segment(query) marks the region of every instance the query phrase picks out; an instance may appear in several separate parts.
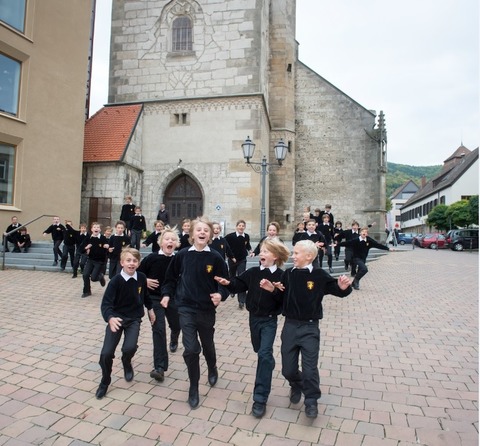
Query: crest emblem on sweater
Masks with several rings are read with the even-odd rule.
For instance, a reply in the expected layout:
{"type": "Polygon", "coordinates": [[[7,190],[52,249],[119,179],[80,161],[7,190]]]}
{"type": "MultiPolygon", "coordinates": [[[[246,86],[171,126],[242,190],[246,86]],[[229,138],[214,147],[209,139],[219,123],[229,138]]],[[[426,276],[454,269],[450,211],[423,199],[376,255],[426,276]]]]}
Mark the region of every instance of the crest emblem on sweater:
{"type": "Polygon", "coordinates": [[[213,270],[213,265],[206,265],[206,269],[207,273],[211,273],[213,270]]]}
{"type": "Polygon", "coordinates": [[[314,286],[314,282],[312,281],[307,281],[307,286],[308,290],[313,290],[314,286]]]}
{"type": "Polygon", "coordinates": [[[138,288],[138,293],[140,296],[142,292],[142,288],[140,285],[138,288]]]}

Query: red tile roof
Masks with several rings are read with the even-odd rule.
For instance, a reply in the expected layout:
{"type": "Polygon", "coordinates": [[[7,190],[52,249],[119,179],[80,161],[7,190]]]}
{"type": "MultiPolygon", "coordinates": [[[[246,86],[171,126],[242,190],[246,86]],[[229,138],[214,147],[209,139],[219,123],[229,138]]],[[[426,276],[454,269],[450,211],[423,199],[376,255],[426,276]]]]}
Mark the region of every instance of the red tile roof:
{"type": "Polygon", "coordinates": [[[83,162],[97,162],[120,161],[123,157],[143,107],[140,103],[135,105],[120,105],[104,107],[87,120],[85,126],[83,162]]]}

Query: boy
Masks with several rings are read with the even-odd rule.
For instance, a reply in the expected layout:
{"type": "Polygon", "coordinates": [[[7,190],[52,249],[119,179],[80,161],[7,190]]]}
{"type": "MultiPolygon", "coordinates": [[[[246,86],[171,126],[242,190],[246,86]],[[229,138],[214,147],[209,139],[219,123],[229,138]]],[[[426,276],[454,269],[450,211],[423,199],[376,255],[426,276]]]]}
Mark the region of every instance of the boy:
{"type": "Polygon", "coordinates": [[[13,248],[13,252],[20,252],[17,244],[19,233],[20,235],[18,228],[22,225],[18,222],[18,218],[14,215],[11,219],[11,223],[6,229],[3,235],[4,237],[4,248],[5,252],[9,252],[8,243],[9,242],[14,245],[13,248]],[[12,234],[6,235],[11,232],[12,234]]]}
{"type": "Polygon", "coordinates": [[[333,229],[334,225],[334,217],[332,213],[331,212],[331,208],[332,208],[331,204],[326,204],[324,210],[320,212],[320,220],[323,221],[322,219],[323,215],[328,215],[329,217],[329,222],[333,229]]]}
{"type": "Polygon", "coordinates": [[[247,270],[239,276],[228,280],[224,278],[214,277],[218,282],[232,292],[247,292],[246,307],[249,312],[249,323],[252,346],[258,357],[255,383],[254,387],[252,413],[257,418],[262,418],[266,411],[266,405],[271,389],[272,375],[275,365],[275,360],[273,354],[273,346],[277,329],[277,316],[281,313],[282,303],[279,293],[273,295],[260,287],[260,280],[266,279],[273,283],[280,281],[283,271],[279,269],[288,260],[290,253],[284,244],[277,239],[267,239],[262,242],[259,255],[260,265],[247,270]]]}
{"type": "Polygon", "coordinates": [[[154,369],[150,372],[150,377],[160,382],[164,381],[164,372],[168,370],[168,359],[165,317],[166,315],[171,331],[170,351],[175,352],[178,345],[178,339],[180,332],[180,326],[178,312],[174,300],[170,301],[167,306],[161,295],[161,287],[164,282],[167,269],[172,260],[179,243],[178,233],[172,229],[168,228],[160,235],[159,242],[160,248],[156,253],[152,253],[142,260],[138,270],[144,273],[147,278],[147,285],[149,289],[153,309],[156,317],[155,322],[152,326],[153,354],[154,369]]]}
{"type": "Polygon", "coordinates": [[[27,253],[31,245],[31,240],[30,236],[27,232],[27,228],[26,227],[22,227],[19,232],[19,234],[17,240],[17,246],[19,250],[20,253],[22,248],[24,253],[27,253]]]}
{"type": "Polygon", "coordinates": [[[292,256],[294,267],[288,269],[283,273],[281,282],[273,283],[267,279],[262,279],[259,286],[271,292],[276,288],[280,290],[283,300],[283,309],[282,313],[285,317],[285,321],[281,336],[282,375],[288,380],[291,387],[290,392],[290,402],[296,404],[300,401],[302,392],[305,397],[305,413],[308,418],[316,418],[318,414],[317,400],[321,397],[318,366],[320,333],[319,321],[323,316],[322,302],[324,295],[331,294],[340,297],[345,297],[351,293],[350,280],[344,275],[340,276],[337,281],[322,269],[312,267],[312,263],[317,254],[317,247],[312,241],[302,240],[295,245],[292,256]],[[302,369],[300,372],[298,362],[300,354],[302,359],[302,369]]]}
{"type": "Polygon", "coordinates": [[[220,253],[223,259],[229,258],[233,258],[233,253],[228,243],[225,238],[221,235],[222,231],[221,225],[217,222],[212,222],[213,230],[213,236],[212,241],[210,245],[210,248],[215,250],[220,253]]]}
{"type": "MultiPolygon", "coordinates": [[[[246,223],[244,220],[238,220],[236,224],[236,231],[229,234],[225,237],[233,253],[233,257],[228,259],[228,263],[230,278],[232,278],[242,273],[246,270],[247,258],[250,254],[252,250],[249,234],[245,233],[246,223]]],[[[243,310],[246,302],[246,292],[238,293],[238,299],[239,309],[243,310]]]]}
{"type": "Polygon", "coordinates": [[[122,268],[120,262],[120,256],[123,249],[130,245],[130,238],[125,233],[125,222],[118,220],[115,225],[115,234],[111,236],[108,242],[109,246],[108,250],[110,263],[109,266],[109,278],[112,279],[116,274],[120,273],[122,268]]]}
{"type": "Polygon", "coordinates": [[[72,220],[65,220],[65,229],[63,233],[63,248],[61,260],[61,270],[64,271],[69,257],[70,257],[70,262],[73,270],[75,259],[75,251],[77,235],[77,231],[72,227],[72,220]]]}
{"type": "Polygon", "coordinates": [[[142,235],[146,230],[146,222],[144,217],[142,214],[142,210],[140,206],[135,206],[135,213],[133,217],[131,217],[130,224],[129,229],[130,227],[131,245],[132,247],[138,250],[140,249],[142,235]]]}
{"type": "Polygon", "coordinates": [[[363,227],[360,232],[360,236],[340,244],[343,246],[350,247],[352,250],[353,265],[355,265],[357,269],[352,285],[355,290],[359,290],[359,284],[362,277],[368,272],[368,268],[366,266],[366,262],[369,250],[373,248],[390,251],[394,251],[394,249],[376,242],[374,239],[368,236],[368,227],[363,227]]]}
{"type": "Polygon", "coordinates": [[[345,260],[344,258],[345,270],[347,271],[351,268],[351,276],[354,277],[356,273],[356,267],[353,261],[353,250],[348,244],[344,244],[340,243],[343,238],[348,242],[353,239],[359,237],[359,223],[354,220],[351,225],[351,229],[347,229],[341,234],[341,238],[338,241],[340,246],[345,246],[345,260]]]}
{"type": "Polygon", "coordinates": [[[151,233],[145,240],[141,245],[143,247],[148,247],[151,243],[152,247],[152,253],[158,252],[160,248],[158,242],[160,236],[165,227],[165,226],[162,220],[156,220],[154,223],[154,232],[151,233]]]}
{"type": "Polygon", "coordinates": [[[180,236],[180,245],[177,250],[180,250],[184,248],[190,248],[191,244],[189,243],[190,233],[191,220],[189,219],[183,219],[182,222],[182,232],[180,236]]]}
{"type": "Polygon", "coordinates": [[[111,375],[115,351],[123,332],[124,338],[122,349],[122,361],[125,379],[128,383],[133,380],[134,372],[131,361],[136,351],[141,321],[144,315],[144,305],[148,310],[148,315],[152,324],[155,320],[155,315],[152,309],[151,301],[148,294],[146,276],[142,273],[136,271],[140,261],[140,254],[136,249],[126,248],[121,253],[120,260],[123,270],[110,281],[102,299],[101,310],[103,318],[107,324],[103,346],[101,351],[99,363],[102,370],[102,377],[101,382],[96,392],[96,398],[100,399],[104,397],[111,382],[111,375]]]}
{"type": "Polygon", "coordinates": [[[87,260],[87,257],[85,253],[83,253],[81,247],[84,241],[88,234],[87,231],[87,226],[84,222],[79,225],[79,231],[76,231],[76,247],[72,278],[76,278],[79,266],[82,274],[87,260]]]}
{"type": "Polygon", "coordinates": [[[61,258],[63,253],[60,249],[60,246],[63,240],[63,236],[65,228],[60,222],[60,218],[57,216],[55,216],[51,225],[43,232],[43,237],[47,236],[47,234],[51,234],[52,240],[54,244],[53,249],[54,257],[54,261],[52,266],[58,266],[58,258],[61,258]]]}
{"type": "Polygon", "coordinates": [[[190,236],[191,247],[179,251],[169,265],[163,285],[161,289],[163,305],[168,305],[169,299],[174,297],[178,310],[184,348],[183,356],[187,367],[190,384],[188,402],[192,410],[199,406],[199,396],[198,387],[200,375],[200,366],[199,355],[202,350],[208,367],[208,382],[212,387],[216,384],[218,377],[214,339],[216,307],[228,297],[228,291],[214,280],[215,276],[226,277],[227,271],[225,262],[217,252],[210,249],[208,245],[212,238],[213,230],[211,223],[199,217],[191,223],[190,236]]]}
{"type": "Polygon", "coordinates": [[[164,225],[170,225],[169,214],[164,203],[161,203],[160,206],[157,216],[157,220],[163,221],[164,225]]]}
{"type": "Polygon", "coordinates": [[[341,248],[340,245],[340,241],[342,237],[343,230],[341,221],[337,221],[336,223],[335,221],[335,226],[333,231],[334,235],[333,234],[335,246],[334,248],[335,260],[338,261],[340,253],[341,248]]]}
{"type": "Polygon", "coordinates": [[[84,285],[83,288],[82,299],[91,295],[91,287],[90,278],[92,282],[99,281],[103,288],[105,284],[104,272],[105,268],[105,262],[109,246],[104,235],[101,234],[101,228],[99,222],[93,222],[91,226],[91,234],[86,237],[80,249],[87,255],[88,259],[85,266],[83,274],[84,285]]]}
{"type": "Polygon", "coordinates": [[[321,262],[322,264],[324,254],[324,250],[326,242],[325,238],[322,233],[321,233],[316,230],[317,224],[314,219],[309,219],[306,224],[306,231],[299,236],[299,240],[309,240],[313,242],[317,247],[317,255],[313,262],[313,266],[316,268],[320,268],[321,262]]]}
{"type": "MultiPolygon", "coordinates": [[[[334,272],[332,265],[333,263],[332,246],[334,242],[333,241],[333,227],[330,223],[330,218],[329,214],[325,213],[321,216],[322,222],[317,228],[317,232],[321,233],[325,239],[324,249],[327,256],[327,263],[329,268],[329,272],[332,273],[334,272]]],[[[320,267],[322,267],[322,261],[320,261],[320,267]]]]}
{"type": "Polygon", "coordinates": [[[299,222],[298,224],[297,222],[297,227],[293,236],[292,241],[292,246],[293,246],[299,241],[303,238],[303,234],[306,232],[305,229],[305,223],[303,222],[299,222]]]}

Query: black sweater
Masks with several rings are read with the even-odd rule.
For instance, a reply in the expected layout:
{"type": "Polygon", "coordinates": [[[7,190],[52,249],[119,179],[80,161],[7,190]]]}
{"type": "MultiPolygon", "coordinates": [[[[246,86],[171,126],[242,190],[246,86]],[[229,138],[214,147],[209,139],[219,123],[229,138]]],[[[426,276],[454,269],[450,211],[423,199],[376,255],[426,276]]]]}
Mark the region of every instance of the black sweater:
{"type": "Polygon", "coordinates": [[[225,259],[225,257],[231,258],[234,257],[233,253],[228,243],[224,237],[219,237],[217,238],[213,238],[211,244],[209,245],[210,249],[213,249],[220,253],[221,257],[225,259]]]}
{"type": "Polygon", "coordinates": [[[126,282],[121,274],[117,274],[109,281],[101,303],[101,312],[103,317],[106,322],[112,317],[119,317],[123,319],[141,319],[144,315],[144,306],[148,309],[152,309],[152,303],[149,296],[147,287],[146,276],[142,273],[137,273],[137,280],[131,278],[126,282]]]}
{"type": "Polygon", "coordinates": [[[90,249],[88,254],[88,258],[94,261],[105,262],[107,257],[108,249],[103,247],[106,244],[108,244],[105,236],[101,235],[99,237],[95,237],[90,234],[84,239],[80,248],[80,252],[86,253],[85,247],[90,244],[92,245],[90,249]]]}
{"type": "Polygon", "coordinates": [[[51,235],[53,241],[57,241],[62,240],[63,242],[65,228],[62,224],[56,225],[52,224],[43,232],[51,235]]]}
{"type": "Polygon", "coordinates": [[[370,237],[366,237],[366,241],[361,241],[360,237],[356,237],[356,238],[342,242],[341,245],[347,247],[351,248],[353,252],[353,258],[359,258],[365,262],[367,258],[370,249],[375,248],[388,251],[390,247],[380,244],[370,237]]]}
{"type": "Polygon", "coordinates": [[[233,253],[234,257],[237,261],[237,262],[246,259],[248,252],[252,250],[250,243],[250,239],[248,234],[244,233],[243,236],[237,236],[235,231],[234,233],[227,234],[225,237],[233,253]]]}
{"type": "Polygon", "coordinates": [[[131,217],[129,224],[130,229],[134,231],[146,231],[146,225],[145,218],[142,214],[136,214],[131,217]]]}
{"type": "Polygon", "coordinates": [[[239,293],[248,291],[246,298],[246,307],[252,316],[264,317],[273,315],[277,315],[281,313],[282,305],[282,296],[278,293],[272,293],[259,287],[261,279],[267,279],[272,282],[280,282],[283,272],[279,267],[273,274],[268,268],[262,269],[259,266],[248,269],[239,276],[231,278],[228,290],[234,293],[239,293]]]}
{"type": "Polygon", "coordinates": [[[351,293],[352,289],[350,286],[345,290],[340,289],[336,279],[331,276],[323,270],[315,267],[311,272],[307,269],[288,268],[283,274],[281,281],[285,287],[283,294],[283,307],[282,314],[287,318],[304,321],[311,320],[318,320],[323,318],[323,309],[322,302],[324,295],[331,294],[340,297],[345,297],[351,293]]]}
{"type": "Polygon", "coordinates": [[[148,247],[151,243],[152,245],[152,253],[159,252],[160,248],[158,244],[158,238],[160,237],[161,233],[162,232],[158,232],[154,231],[145,239],[144,244],[148,247]]]}
{"type": "Polygon", "coordinates": [[[220,285],[214,280],[214,276],[228,277],[228,273],[225,261],[221,257],[219,253],[213,250],[207,251],[199,251],[187,249],[182,249],[175,255],[168,268],[164,282],[162,286],[162,296],[174,297],[176,303],[179,309],[186,308],[204,311],[214,310],[215,306],[211,300],[210,294],[215,293],[220,293],[222,297],[222,301],[226,299],[229,294],[228,290],[220,285]]]}
{"type": "Polygon", "coordinates": [[[165,279],[167,269],[172,260],[173,260],[174,256],[168,256],[161,254],[157,253],[152,253],[143,259],[137,271],[143,272],[149,279],[156,279],[159,283],[159,287],[154,290],[148,290],[153,300],[154,299],[161,300],[162,293],[161,290],[162,285],[165,279]]]}
{"type": "Polygon", "coordinates": [[[120,236],[116,235],[112,235],[108,241],[110,249],[113,248],[113,251],[109,252],[109,256],[111,260],[117,261],[119,260],[122,249],[130,245],[131,241],[130,237],[125,235],[120,236]]]}

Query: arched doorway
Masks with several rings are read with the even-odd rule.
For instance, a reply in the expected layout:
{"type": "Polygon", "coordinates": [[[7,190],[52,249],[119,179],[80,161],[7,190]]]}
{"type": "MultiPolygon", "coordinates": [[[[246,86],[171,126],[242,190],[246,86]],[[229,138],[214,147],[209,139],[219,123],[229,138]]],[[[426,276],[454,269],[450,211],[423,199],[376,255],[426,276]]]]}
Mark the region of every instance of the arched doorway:
{"type": "Polygon", "coordinates": [[[192,178],[185,174],[182,174],[176,178],[167,186],[165,194],[165,200],[164,202],[169,213],[171,225],[180,225],[183,218],[188,218],[193,219],[203,214],[203,199],[201,191],[197,183],[192,178]]]}

